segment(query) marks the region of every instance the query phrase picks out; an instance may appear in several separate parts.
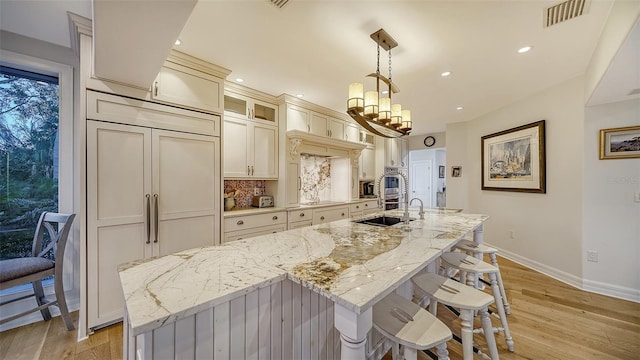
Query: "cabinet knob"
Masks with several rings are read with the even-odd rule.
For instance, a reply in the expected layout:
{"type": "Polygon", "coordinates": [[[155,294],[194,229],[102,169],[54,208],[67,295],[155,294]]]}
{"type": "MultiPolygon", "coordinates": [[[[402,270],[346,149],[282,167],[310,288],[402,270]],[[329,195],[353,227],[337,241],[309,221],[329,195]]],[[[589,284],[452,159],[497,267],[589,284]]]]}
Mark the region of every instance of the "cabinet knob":
{"type": "Polygon", "coordinates": [[[272,220],[277,220],[278,218],[278,216],[274,216],[273,215],[272,220]]]}
{"type": "Polygon", "coordinates": [[[359,205],[358,206],[357,204],[356,209],[359,209],[359,205]]]}
{"type": "Polygon", "coordinates": [[[321,215],[320,220],[324,220],[325,218],[326,217],[322,216],[321,215]]]}
{"type": "Polygon", "coordinates": [[[365,204],[365,207],[368,207],[368,204],[365,204]]]}
{"type": "Polygon", "coordinates": [[[299,215],[300,217],[304,217],[306,215],[304,213],[300,213],[299,215]]]}
{"type": "Polygon", "coordinates": [[[237,225],[243,225],[244,223],[244,221],[242,220],[238,220],[237,223],[237,225]]]}
{"type": "Polygon", "coordinates": [[[346,213],[341,213],[341,217],[342,215],[344,218],[345,214],[346,213]]]}

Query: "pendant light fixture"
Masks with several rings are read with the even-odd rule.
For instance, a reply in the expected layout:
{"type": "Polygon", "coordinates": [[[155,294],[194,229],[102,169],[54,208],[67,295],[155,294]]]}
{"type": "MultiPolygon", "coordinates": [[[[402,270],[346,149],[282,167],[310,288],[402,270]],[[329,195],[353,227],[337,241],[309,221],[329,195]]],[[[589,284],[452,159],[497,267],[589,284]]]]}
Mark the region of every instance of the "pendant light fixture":
{"type": "Polygon", "coordinates": [[[377,66],[376,73],[372,73],[367,76],[376,78],[376,91],[365,91],[363,83],[353,83],[349,85],[349,97],[347,103],[347,112],[357,123],[370,132],[383,137],[392,138],[409,135],[412,128],[411,111],[406,109],[402,109],[401,104],[392,104],[392,93],[397,93],[400,89],[392,82],[391,49],[399,45],[383,28],[371,34],[371,38],[377,43],[377,66]],[[388,52],[389,62],[389,71],[388,78],[380,74],[380,47],[388,52]],[[380,85],[381,81],[388,86],[388,91],[381,93],[380,85]]]}

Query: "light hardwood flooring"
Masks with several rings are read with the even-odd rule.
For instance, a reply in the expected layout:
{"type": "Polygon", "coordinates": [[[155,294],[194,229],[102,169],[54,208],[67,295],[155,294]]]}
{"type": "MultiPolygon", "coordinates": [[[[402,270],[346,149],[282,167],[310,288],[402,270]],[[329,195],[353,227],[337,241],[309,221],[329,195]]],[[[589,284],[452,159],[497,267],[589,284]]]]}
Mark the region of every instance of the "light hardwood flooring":
{"type": "MultiPolygon", "coordinates": [[[[545,360],[640,359],[640,304],[582,291],[503,258],[498,258],[512,312],[508,319],[515,345],[515,353],[508,352],[502,333],[496,336],[501,359],[511,360],[534,359],[545,360]]],[[[0,359],[14,360],[29,359],[90,359],[105,360],[122,358],[122,324],[119,323],[97,331],[85,341],[76,342],[76,331],[67,332],[59,316],[50,321],[32,324],[0,333],[0,359]]],[[[438,315],[458,333],[459,320],[442,307],[438,315]]],[[[454,341],[450,341],[447,346],[452,360],[462,359],[461,346],[454,341]]],[[[475,334],[474,340],[484,353],[488,353],[482,335],[475,334]]],[[[426,355],[420,354],[418,359],[431,359],[426,355]]],[[[493,319],[495,326],[500,322],[493,319]]],[[[72,315],[77,320],[77,312],[72,315]]],[[[384,359],[392,359],[389,354],[384,359]]]]}

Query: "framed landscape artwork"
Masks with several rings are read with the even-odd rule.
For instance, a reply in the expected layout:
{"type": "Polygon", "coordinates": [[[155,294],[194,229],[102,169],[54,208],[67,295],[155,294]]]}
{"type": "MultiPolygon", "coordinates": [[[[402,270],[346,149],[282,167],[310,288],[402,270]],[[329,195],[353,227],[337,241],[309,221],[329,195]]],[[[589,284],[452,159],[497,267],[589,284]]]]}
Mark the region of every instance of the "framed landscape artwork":
{"type": "Polygon", "coordinates": [[[632,126],[630,127],[604,129],[600,130],[599,153],[599,159],[617,159],[640,158],[640,126],[632,126]]]}
{"type": "Polygon", "coordinates": [[[483,136],[481,142],[482,178],[482,190],[490,190],[524,192],[541,193],[546,193],[545,129],[545,120],[536,122],[488,135],[483,136]]]}
{"type": "Polygon", "coordinates": [[[462,166],[452,166],[452,177],[461,177],[462,166]]]}

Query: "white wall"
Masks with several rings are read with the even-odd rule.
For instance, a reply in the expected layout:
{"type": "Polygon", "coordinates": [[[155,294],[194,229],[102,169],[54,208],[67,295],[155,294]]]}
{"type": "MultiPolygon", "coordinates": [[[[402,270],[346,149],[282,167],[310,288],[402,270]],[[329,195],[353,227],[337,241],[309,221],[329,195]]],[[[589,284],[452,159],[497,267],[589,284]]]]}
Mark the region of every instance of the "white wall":
{"type": "Polygon", "coordinates": [[[584,94],[584,77],[578,77],[468,122],[447,125],[447,207],[463,207],[466,212],[488,214],[490,218],[485,225],[485,241],[499,248],[511,258],[580,287],[582,272],[582,197],[584,94]],[[537,121],[546,120],[546,172],[547,194],[542,194],[481,190],[481,136],[537,121]],[[462,178],[451,178],[449,174],[451,165],[462,165],[462,178]]]}
{"type": "Polygon", "coordinates": [[[586,108],[584,132],[584,170],[583,183],[584,195],[583,212],[584,216],[583,235],[585,252],[582,259],[584,269],[583,273],[585,289],[607,293],[619,297],[640,299],[640,202],[634,202],[634,192],[640,192],[640,159],[623,159],[599,160],[599,133],[601,129],[640,125],[640,99],[636,99],[586,108]],[[586,251],[598,251],[598,262],[586,262],[586,251]]]}

